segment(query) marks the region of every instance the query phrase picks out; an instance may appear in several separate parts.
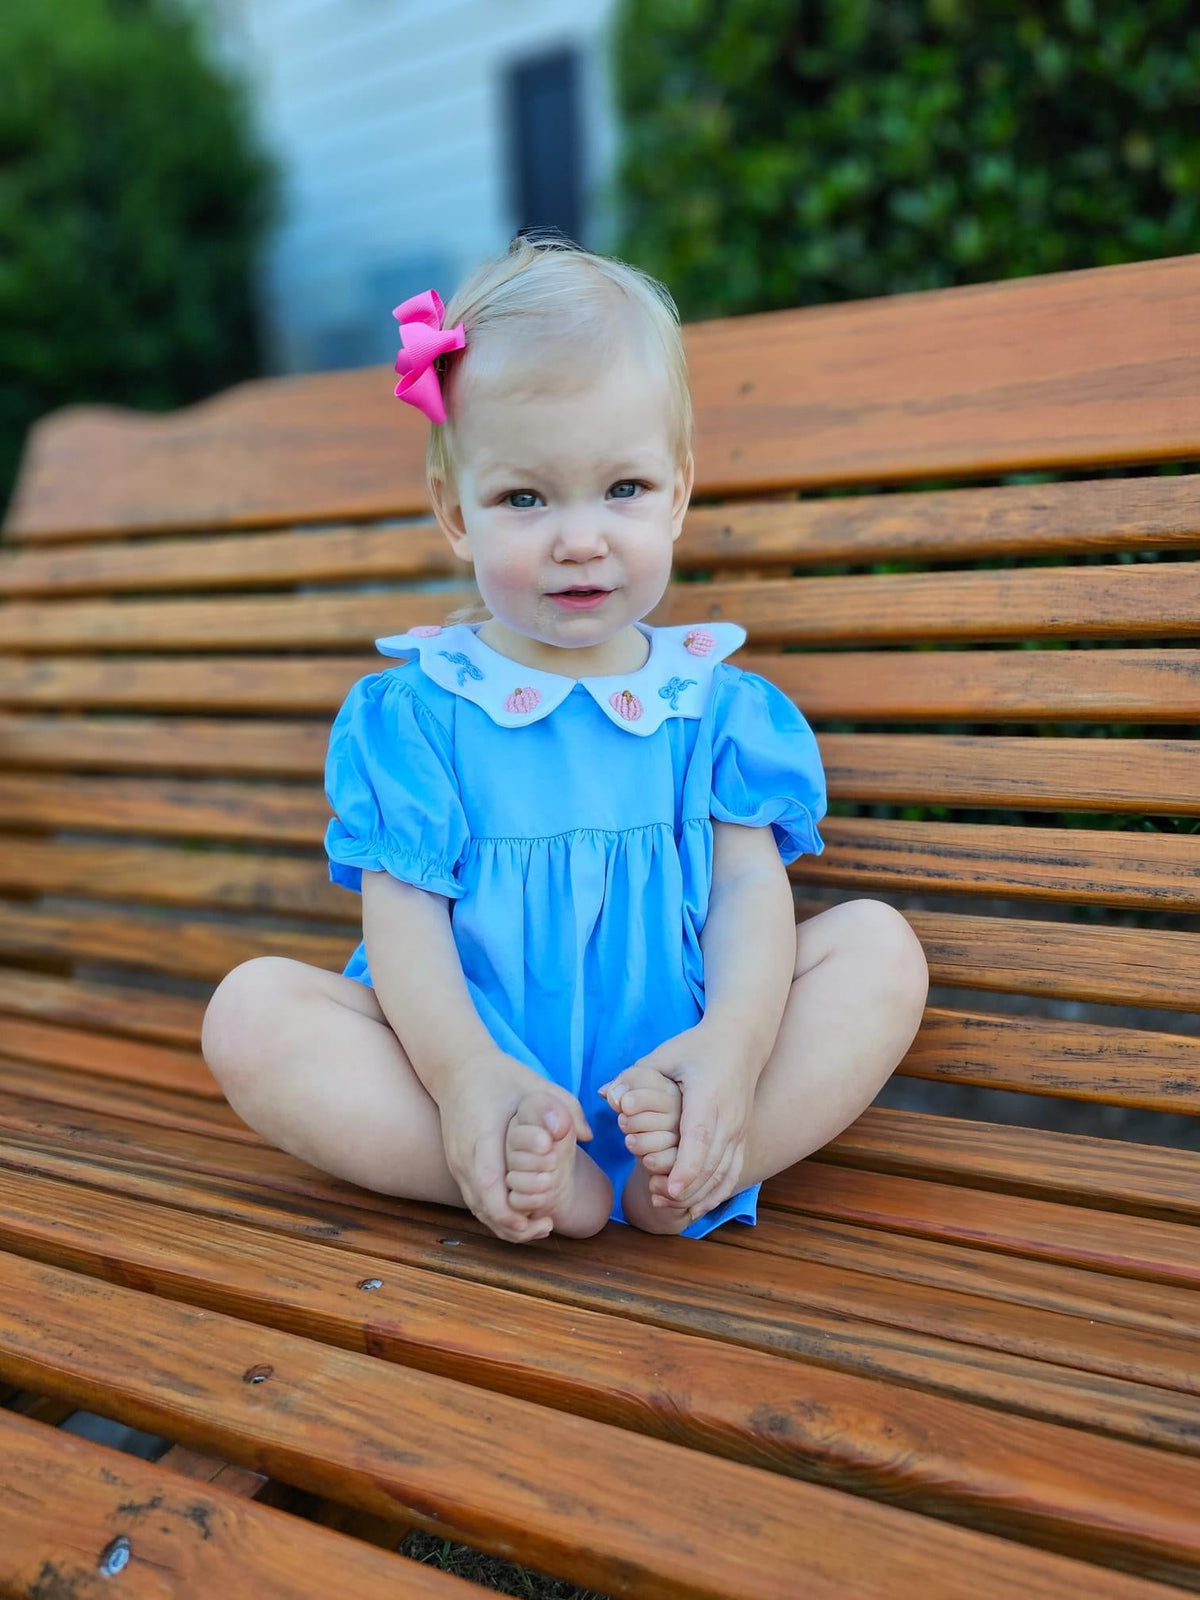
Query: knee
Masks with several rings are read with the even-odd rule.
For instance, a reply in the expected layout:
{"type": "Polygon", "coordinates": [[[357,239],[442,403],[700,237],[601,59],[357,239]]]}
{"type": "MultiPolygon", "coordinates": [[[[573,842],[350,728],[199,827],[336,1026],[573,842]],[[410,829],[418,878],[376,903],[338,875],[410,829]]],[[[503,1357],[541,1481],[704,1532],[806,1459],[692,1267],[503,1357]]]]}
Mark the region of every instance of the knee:
{"type": "Polygon", "coordinates": [[[842,904],[837,910],[845,913],[839,935],[843,947],[853,951],[860,964],[869,971],[878,990],[890,1006],[911,1009],[919,1022],[927,1000],[929,984],[928,964],[920,941],[903,915],[886,902],[865,898],[842,904]]]}
{"type": "Polygon", "coordinates": [[[251,959],[232,969],[220,982],[210,998],[202,1020],[201,1049],[204,1060],[223,1087],[253,1068],[261,1043],[278,1028],[279,1001],[290,980],[290,969],[294,964],[285,958],[266,956],[251,959]]]}

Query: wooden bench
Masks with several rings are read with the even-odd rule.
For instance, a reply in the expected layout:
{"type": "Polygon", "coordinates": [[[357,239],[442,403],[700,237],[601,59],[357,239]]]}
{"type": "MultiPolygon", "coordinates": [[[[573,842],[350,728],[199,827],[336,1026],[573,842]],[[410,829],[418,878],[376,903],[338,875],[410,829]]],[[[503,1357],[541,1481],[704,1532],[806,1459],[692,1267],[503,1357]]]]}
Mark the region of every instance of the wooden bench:
{"type": "Polygon", "coordinates": [[[331,716],[355,678],[384,666],[372,640],[441,617],[464,598],[459,568],[423,508],[423,420],[392,401],[390,367],[257,382],[165,418],[72,407],[34,429],[6,529],[0,707],[0,1381],[21,1394],[0,1417],[0,1595],[151,1593],[149,1567],[192,1596],[478,1593],[393,1551],[406,1525],[434,1531],[617,1595],[735,1597],[1147,1597],[1200,1588],[1200,1156],[1176,1131],[1200,1106],[1200,835],[1199,477],[1147,473],[1147,464],[1200,458],[1200,256],[696,325],[687,330],[698,403],[698,485],[671,590],[651,623],[734,618],[750,632],[736,660],[792,693],[816,728],[830,781],[825,854],[794,867],[798,917],[859,894],[896,903],[924,943],[935,990],[897,1079],[955,1114],[878,1104],[818,1155],[766,1185],[760,1223],[698,1241],[652,1238],[612,1225],[594,1240],[512,1247],[462,1213],[395,1201],[332,1179],[265,1145],[225,1105],[198,1052],[205,996],[238,961],[273,952],[341,970],[359,936],[359,901],[327,881],[322,770],[331,716]],[[1141,1112],[1146,1142],[1020,1125],[961,1104],[962,1084],[1141,1112]],[[175,1442],[152,1464],[53,1430],[80,1406],[175,1442]],[[1066,482],[1004,482],[1022,469],[1074,473],[1066,482]]]}

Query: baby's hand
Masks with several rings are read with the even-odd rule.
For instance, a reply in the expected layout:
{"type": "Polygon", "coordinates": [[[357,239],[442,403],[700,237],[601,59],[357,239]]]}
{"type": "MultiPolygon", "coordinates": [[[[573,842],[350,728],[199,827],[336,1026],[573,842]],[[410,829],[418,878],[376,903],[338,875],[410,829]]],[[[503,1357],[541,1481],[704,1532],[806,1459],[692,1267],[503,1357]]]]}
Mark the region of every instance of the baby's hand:
{"type": "MultiPolygon", "coordinates": [[[[749,1060],[738,1043],[703,1022],[671,1038],[634,1064],[635,1068],[651,1068],[677,1083],[683,1093],[677,1156],[669,1174],[650,1177],[649,1184],[654,1203],[687,1209],[694,1221],[738,1191],[745,1157],[745,1144],[760,1067],[749,1060]]],[[[626,1074],[618,1074],[613,1084],[619,1086],[626,1074]]]]}
{"type": "Polygon", "coordinates": [[[579,1140],[593,1137],[577,1099],[499,1048],[465,1062],[447,1079],[438,1099],[446,1161],[469,1210],[494,1233],[510,1242],[527,1242],[544,1237],[552,1230],[548,1217],[533,1219],[513,1209],[509,1201],[505,1144],[506,1130],[523,1096],[532,1090],[544,1091],[561,1101],[570,1116],[579,1140]]]}

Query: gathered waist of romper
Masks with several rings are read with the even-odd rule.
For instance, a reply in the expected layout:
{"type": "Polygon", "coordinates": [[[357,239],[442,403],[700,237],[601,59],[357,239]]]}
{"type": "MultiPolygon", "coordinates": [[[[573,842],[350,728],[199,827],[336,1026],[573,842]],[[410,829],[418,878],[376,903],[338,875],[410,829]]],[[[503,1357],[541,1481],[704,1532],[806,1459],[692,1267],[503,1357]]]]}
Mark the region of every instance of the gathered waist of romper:
{"type": "MultiPolygon", "coordinates": [[[[607,828],[592,826],[578,826],[551,834],[539,835],[516,834],[510,835],[471,835],[470,846],[493,844],[535,845],[590,836],[596,836],[618,840],[648,833],[665,833],[674,836],[675,824],[670,821],[658,821],[622,828],[607,828]]],[[[712,824],[711,816],[683,819],[681,826],[688,827],[699,823],[712,824]]]]}

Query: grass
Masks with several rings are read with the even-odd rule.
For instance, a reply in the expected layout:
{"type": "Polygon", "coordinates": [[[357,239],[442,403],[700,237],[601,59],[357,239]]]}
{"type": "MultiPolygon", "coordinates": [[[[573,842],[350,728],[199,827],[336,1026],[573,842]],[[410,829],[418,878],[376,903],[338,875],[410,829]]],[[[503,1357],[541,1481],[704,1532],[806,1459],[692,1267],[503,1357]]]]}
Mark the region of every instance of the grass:
{"type": "Polygon", "coordinates": [[[518,1597],[522,1600],[609,1600],[597,1591],[582,1588],[567,1580],[557,1579],[437,1536],[414,1529],[399,1547],[404,1555],[471,1581],[494,1593],[518,1597]]]}

